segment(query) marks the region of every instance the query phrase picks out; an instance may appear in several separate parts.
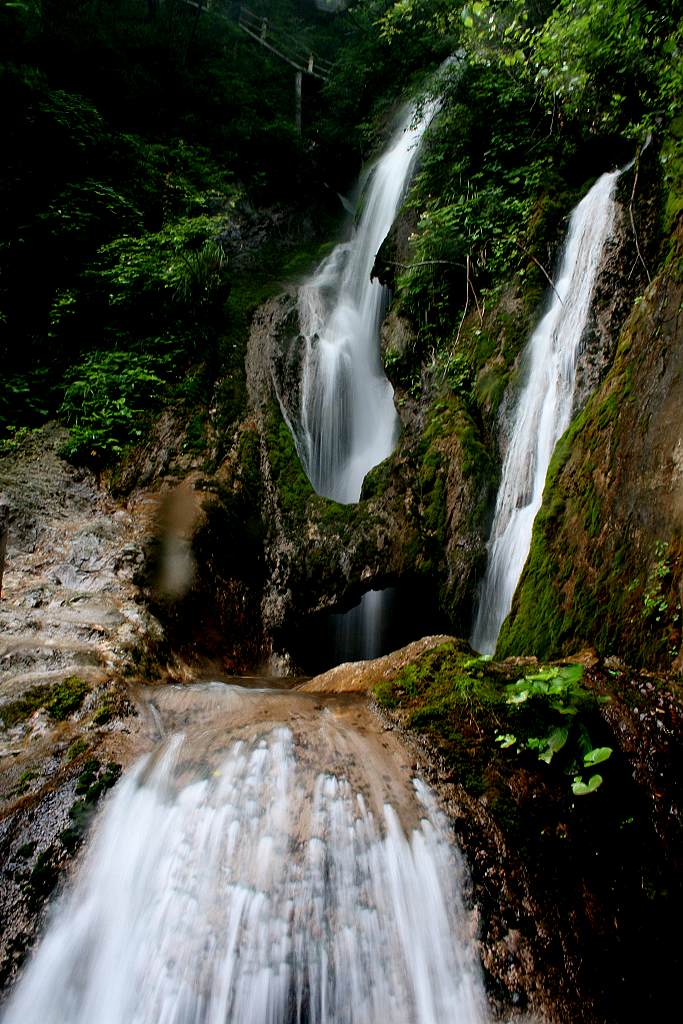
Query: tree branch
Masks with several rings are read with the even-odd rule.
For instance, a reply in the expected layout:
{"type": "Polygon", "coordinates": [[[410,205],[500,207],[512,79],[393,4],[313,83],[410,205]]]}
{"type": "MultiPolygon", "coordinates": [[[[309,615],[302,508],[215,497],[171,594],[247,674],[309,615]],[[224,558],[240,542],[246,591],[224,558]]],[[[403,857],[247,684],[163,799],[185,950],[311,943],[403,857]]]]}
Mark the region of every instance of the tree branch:
{"type": "Polygon", "coordinates": [[[525,256],[533,261],[543,273],[560,303],[564,305],[563,301],[551,277],[545,268],[535,256],[527,251],[518,240],[516,243],[525,256]]]}
{"type": "Polygon", "coordinates": [[[637,255],[645,271],[649,283],[651,283],[651,276],[648,269],[641,252],[633,214],[633,204],[635,196],[638,179],[640,154],[642,151],[642,147],[638,153],[635,163],[635,171],[632,191],[629,203],[629,215],[634,237],[637,255]]]}

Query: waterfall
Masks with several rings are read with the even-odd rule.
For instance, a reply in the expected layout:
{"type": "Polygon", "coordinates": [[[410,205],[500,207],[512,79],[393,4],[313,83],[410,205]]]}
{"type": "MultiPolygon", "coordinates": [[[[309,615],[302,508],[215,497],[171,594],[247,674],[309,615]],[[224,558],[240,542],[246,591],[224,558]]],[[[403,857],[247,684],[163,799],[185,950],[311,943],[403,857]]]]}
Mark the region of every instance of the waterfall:
{"type": "MultiPolygon", "coordinates": [[[[305,345],[302,374],[299,423],[293,428],[302,464],[316,492],[344,504],[358,502],[366,473],[390,455],[396,445],[399,423],[393,400],[393,388],[384,373],[380,355],[379,330],[390,292],[370,275],[377,252],[392,226],[411,176],[422,137],[438,106],[437,100],[424,104],[419,119],[413,107],[405,111],[387,149],[372,168],[362,194],[362,209],[352,240],[338,245],[299,292],[299,318],[305,345]]],[[[370,591],[339,625],[334,648],[341,660],[348,656],[372,658],[383,652],[378,624],[384,616],[382,591],[370,591]]]]}
{"type": "Polygon", "coordinates": [[[595,281],[604,246],[611,233],[614,217],[614,191],[619,171],[602,175],[572,213],[557,280],[551,296],[548,310],[533,333],[522,355],[523,386],[514,413],[508,448],[504,460],[491,533],[487,546],[488,560],[485,575],[480,588],[478,606],[471,641],[473,647],[483,653],[493,653],[502,624],[510,610],[514,593],[529,552],[534,519],[540,507],[546,475],[555,445],[569,424],[574,400],[576,363],[590,308],[595,281]]]}
{"type": "Polygon", "coordinates": [[[393,452],[398,432],[398,419],[393,402],[393,390],[384,373],[380,357],[379,330],[389,291],[370,277],[375,257],[393,223],[411,176],[421,138],[435,111],[437,102],[426,103],[417,124],[412,106],[403,116],[398,130],[372,170],[363,193],[362,211],[352,240],[337,246],[299,293],[299,317],[305,345],[301,394],[300,422],[296,430],[298,448],[307,474],[316,492],[345,504],[359,501],[364,475],[393,452]]]}
{"type": "Polygon", "coordinates": [[[449,840],[447,824],[426,786],[415,780],[416,827],[406,834],[392,806],[372,810],[370,773],[358,789],[345,777],[315,770],[306,761],[308,742],[300,753],[289,728],[277,726],[225,746],[219,760],[198,768],[185,738],[176,735],[126,774],[109,799],[71,890],[61,900],[3,1015],[3,1024],[374,1024],[483,1024],[486,1015],[482,984],[460,892],[461,863],[449,840]]]}

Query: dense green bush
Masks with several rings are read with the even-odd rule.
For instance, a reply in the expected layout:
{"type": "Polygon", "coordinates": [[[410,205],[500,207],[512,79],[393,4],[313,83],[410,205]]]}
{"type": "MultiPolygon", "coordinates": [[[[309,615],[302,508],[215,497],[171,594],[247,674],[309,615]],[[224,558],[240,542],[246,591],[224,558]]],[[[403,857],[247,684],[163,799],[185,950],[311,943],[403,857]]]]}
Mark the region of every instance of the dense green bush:
{"type": "Polygon", "coordinates": [[[148,232],[138,236],[124,235],[103,246],[98,252],[95,266],[86,271],[86,275],[100,293],[107,295],[110,306],[142,314],[148,311],[164,320],[168,317],[167,302],[190,307],[192,313],[224,296],[227,291],[226,260],[222,246],[216,239],[221,223],[221,217],[198,216],[174,221],[157,232],[148,232]]]}

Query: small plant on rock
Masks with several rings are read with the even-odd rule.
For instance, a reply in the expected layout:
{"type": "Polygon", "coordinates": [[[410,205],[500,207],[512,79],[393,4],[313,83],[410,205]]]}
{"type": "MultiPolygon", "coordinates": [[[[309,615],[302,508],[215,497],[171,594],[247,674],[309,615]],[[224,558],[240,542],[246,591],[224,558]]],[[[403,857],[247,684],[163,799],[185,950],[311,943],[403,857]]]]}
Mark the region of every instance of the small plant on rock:
{"type": "Polygon", "coordinates": [[[539,760],[549,765],[563,749],[569,754],[566,769],[572,776],[571,791],[577,797],[595,792],[604,781],[600,773],[584,774],[611,756],[612,748],[603,746],[594,747],[584,724],[579,720],[581,712],[589,711],[600,698],[593,697],[580,683],[584,668],[580,665],[544,668],[537,672],[526,676],[505,688],[507,704],[518,710],[527,712],[526,720],[520,718],[520,724],[526,735],[519,736],[513,733],[499,733],[495,738],[502,750],[516,746],[517,752],[534,751],[539,760]]]}

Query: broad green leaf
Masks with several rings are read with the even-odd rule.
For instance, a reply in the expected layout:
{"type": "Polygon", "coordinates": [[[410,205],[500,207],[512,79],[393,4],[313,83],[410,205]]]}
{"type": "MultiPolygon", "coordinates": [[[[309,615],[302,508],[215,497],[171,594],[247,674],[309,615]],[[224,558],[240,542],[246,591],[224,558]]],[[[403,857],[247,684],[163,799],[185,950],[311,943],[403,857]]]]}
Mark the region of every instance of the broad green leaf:
{"type": "Polygon", "coordinates": [[[573,716],[577,714],[578,710],[575,706],[569,705],[567,706],[555,701],[550,704],[550,707],[555,711],[563,715],[573,716]]]}
{"type": "Polygon", "coordinates": [[[602,783],[602,776],[596,773],[590,777],[588,783],[585,783],[580,776],[575,776],[572,785],[572,791],[574,795],[579,796],[586,795],[596,791],[602,783]]]}
{"type": "Polygon", "coordinates": [[[606,747],[597,747],[587,752],[584,756],[583,760],[584,766],[589,767],[596,765],[605,761],[612,755],[612,748],[606,747]]]}
{"type": "Polygon", "coordinates": [[[569,729],[563,727],[553,730],[545,740],[545,750],[539,754],[539,759],[550,765],[555,754],[565,746],[569,733],[569,729]]]}
{"type": "Polygon", "coordinates": [[[529,695],[529,690],[524,690],[512,695],[508,698],[506,703],[511,704],[519,704],[523,703],[528,699],[529,695]]]}
{"type": "Polygon", "coordinates": [[[512,746],[516,743],[516,736],[512,734],[500,734],[495,737],[496,742],[500,743],[501,749],[506,749],[512,746]]]}
{"type": "Polygon", "coordinates": [[[560,669],[560,676],[565,683],[572,685],[580,681],[584,672],[584,666],[580,664],[574,664],[570,665],[564,666],[560,669]]]}

